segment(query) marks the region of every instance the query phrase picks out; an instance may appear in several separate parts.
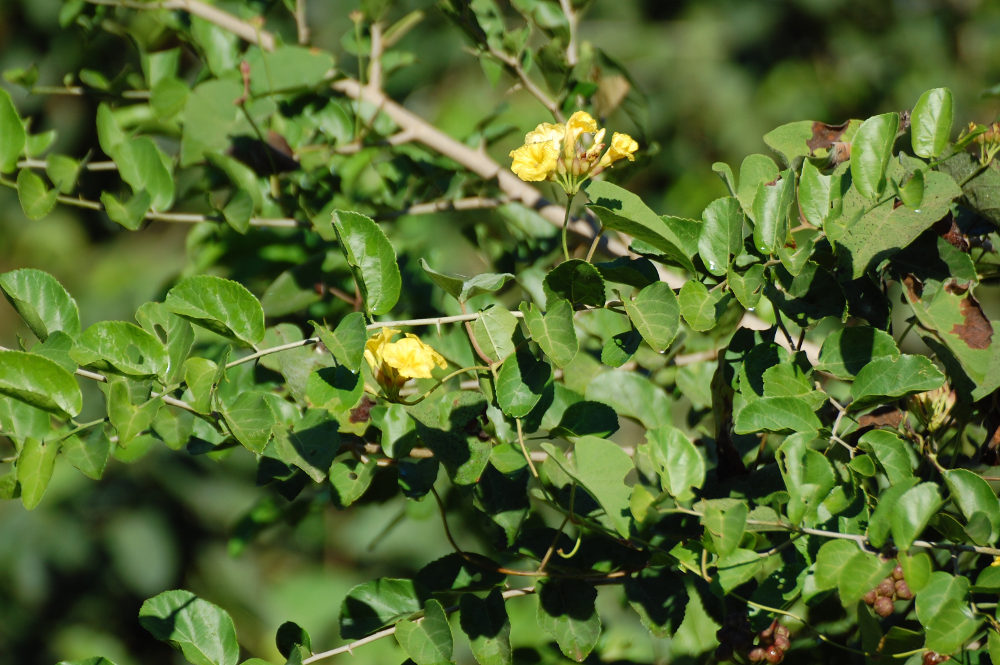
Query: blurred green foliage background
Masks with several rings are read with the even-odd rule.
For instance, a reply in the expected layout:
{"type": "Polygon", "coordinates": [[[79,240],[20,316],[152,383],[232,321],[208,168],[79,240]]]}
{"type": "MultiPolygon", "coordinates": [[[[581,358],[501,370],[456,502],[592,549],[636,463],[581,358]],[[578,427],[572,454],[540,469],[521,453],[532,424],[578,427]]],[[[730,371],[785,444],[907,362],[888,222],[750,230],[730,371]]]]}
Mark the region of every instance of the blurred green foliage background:
{"type": "MultiPolygon", "coordinates": [[[[271,636],[282,621],[294,619],[310,631],[316,649],[335,646],[339,601],[353,584],[382,574],[407,575],[449,550],[430,502],[380,506],[377,484],[361,507],[347,514],[286,502],[254,486],[254,463],[245,449],[221,461],[157,450],[113,463],[103,480],[95,484],[62,464],[41,506],[29,515],[17,501],[0,505],[0,663],[34,664],[105,654],[121,665],[169,663],[177,656],[140,629],[135,616],[141,601],[163,589],[185,587],[231,611],[249,653],[276,656],[271,636]],[[275,511],[287,512],[289,524],[254,535],[252,525],[275,511]]],[[[974,0],[776,0],[749,2],[742,0],[594,0],[580,25],[580,38],[604,50],[632,76],[632,102],[607,124],[635,135],[644,148],[640,163],[621,175],[625,184],[661,212],[693,217],[725,190],[709,166],[716,160],[737,164],[747,154],[767,151],[760,137],[778,124],[803,119],[835,122],[910,107],[923,90],[947,85],[955,94],[957,126],[997,119],[1000,73],[1000,3],[974,0]]],[[[79,301],[84,325],[103,319],[130,319],[138,304],[159,296],[189,263],[185,225],[153,225],[139,233],[126,232],[98,214],[60,206],[42,222],[27,221],[12,190],[0,188],[0,272],[31,266],[54,273],[79,301]]],[[[492,87],[458,31],[426,0],[391,2],[390,17],[423,8],[426,17],[400,44],[415,60],[386,80],[387,93],[455,137],[469,138],[488,117],[511,130],[490,149],[501,162],[526,131],[547,117],[538,103],[506,77],[492,87]]],[[[94,38],[57,23],[62,0],[0,0],[0,70],[38,65],[40,84],[61,85],[65,74],[88,66],[112,72],[131,65],[119,39],[105,32],[94,38]]],[[[79,156],[90,142],[97,99],[62,95],[27,95],[23,89],[4,83],[35,132],[55,127],[60,151],[79,156]]],[[[336,52],[353,29],[348,14],[357,2],[309,2],[313,43],[336,52]]],[[[642,629],[629,633],[631,622],[607,623],[618,627],[604,639],[621,640],[620,657],[656,650],[642,629]]],[[[401,655],[385,641],[358,650],[358,663],[400,663],[401,655]]],[[[0,301],[0,345],[15,346],[20,329],[12,308],[0,301]]],[[[467,248],[446,216],[422,218],[440,232],[440,245],[467,248]]],[[[278,2],[247,2],[276,21],[268,29],[287,28],[287,15],[278,2]]],[[[514,646],[538,643],[541,638],[514,630],[514,646]]],[[[345,53],[339,65],[354,75],[358,64],[345,53]]],[[[533,613],[530,599],[510,608],[533,613]]],[[[623,610],[615,606],[603,608],[609,617],[623,610]]]]}

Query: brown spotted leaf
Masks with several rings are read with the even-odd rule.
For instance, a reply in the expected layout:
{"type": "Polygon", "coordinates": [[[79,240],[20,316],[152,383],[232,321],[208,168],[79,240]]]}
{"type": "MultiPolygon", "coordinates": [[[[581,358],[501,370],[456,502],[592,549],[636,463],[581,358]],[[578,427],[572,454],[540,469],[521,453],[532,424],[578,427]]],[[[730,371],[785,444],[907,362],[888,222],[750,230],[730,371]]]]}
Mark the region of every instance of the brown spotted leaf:
{"type": "MultiPolygon", "coordinates": [[[[951,278],[943,282],[933,279],[920,280],[909,274],[903,280],[905,297],[911,306],[921,327],[930,333],[925,339],[946,364],[953,360],[968,379],[964,389],[973,400],[981,399],[1000,386],[1000,347],[994,340],[993,325],[987,318],[971,291],[969,283],[961,283],[951,278]]],[[[964,382],[958,381],[955,387],[962,388],[964,382]]]]}

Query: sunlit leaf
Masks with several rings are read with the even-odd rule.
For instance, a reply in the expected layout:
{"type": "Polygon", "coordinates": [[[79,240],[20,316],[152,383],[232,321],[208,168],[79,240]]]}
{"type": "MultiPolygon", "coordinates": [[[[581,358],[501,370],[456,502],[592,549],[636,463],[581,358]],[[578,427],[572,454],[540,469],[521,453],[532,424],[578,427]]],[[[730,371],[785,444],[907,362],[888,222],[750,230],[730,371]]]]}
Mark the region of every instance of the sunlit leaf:
{"type": "Polygon", "coordinates": [[[911,142],[914,153],[921,157],[928,158],[936,157],[943,152],[949,141],[953,118],[953,100],[951,91],[947,88],[936,88],[923,92],[912,110],[910,121],[911,142]]]}
{"type": "Polygon", "coordinates": [[[77,335],[81,329],[79,314],[76,302],[56,279],[44,271],[28,268],[24,268],[0,274],[0,289],[11,304],[36,336],[43,341],[54,331],[62,331],[71,336],[77,335]]]}
{"type": "Polygon", "coordinates": [[[217,606],[184,590],[164,591],[144,602],[139,612],[139,623],[157,639],[168,642],[180,650],[186,659],[194,665],[236,665],[239,658],[239,647],[233,622],[229,614],[217,606]]]}

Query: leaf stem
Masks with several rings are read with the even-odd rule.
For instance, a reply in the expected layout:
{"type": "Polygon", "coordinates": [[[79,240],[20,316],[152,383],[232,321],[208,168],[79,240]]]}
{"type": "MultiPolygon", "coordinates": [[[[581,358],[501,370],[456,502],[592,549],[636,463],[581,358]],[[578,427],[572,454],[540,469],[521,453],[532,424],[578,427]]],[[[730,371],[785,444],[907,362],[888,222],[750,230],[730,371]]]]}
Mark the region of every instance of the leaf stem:
{"type": "MultiPolygon", "coordinates": [[[[567,194],[567,199],[561,232],[561,241],[565,261],[570,261],[567,238],[570,215],[571,205],[575,197],[575,193],[571,194],[567,194]]],[[[596,243],[600,237],[600,233],[596,233],[594,240],[594,243],[596,243]]]]}

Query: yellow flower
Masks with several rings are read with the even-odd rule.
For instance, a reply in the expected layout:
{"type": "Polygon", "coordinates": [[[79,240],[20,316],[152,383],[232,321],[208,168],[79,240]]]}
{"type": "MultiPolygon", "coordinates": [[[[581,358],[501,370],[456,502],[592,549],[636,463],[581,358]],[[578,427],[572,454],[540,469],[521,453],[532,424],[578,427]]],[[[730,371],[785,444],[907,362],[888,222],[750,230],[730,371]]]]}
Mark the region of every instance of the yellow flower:
{"type": "Polygon", "coordinates": [[[621,159],[626,158],[630,161],[634,161],[634,154],[638,149],[638,143],[630,136],[626,134],[615,132],[612,137],[611,145],[599,162],[600,168],[606,168],[621,159]]]}
{"type": "Polygon", "coordinates": [[[404,379],[411,378],[432,378],[431,372],[435,366],[446,368],[447,364],[444,358],[431,347],[412,334],[407,334],[403,339],[385,346],[382,351],[382,356],[385,363],[395,369],[399,377],[404,379]]]}
{"type": "Polygon", "coordinates": [[[614,133],[610,146],[605,153],[605,142],[606,129],[598,127],[596,119],[584,111],[577,111],[572,114],[565,124],[541,123],[525,135],[525,144],[509,153],[512,160],[511,170],[523,181],[555,181],[571,199],[586,181],[621,159],[635,160],[633,155],[638,149],[638,143],[626,134],[614,133]]]}
{"type": "Polygon", "coordinates": [[[511,169],[522,181],[542,181],[547,179],[556,169],[559,157],[559,149],[553,141],[545,141],[534,143],[528,143],[510,152],[509,156],[513,159],[511,169]]]}
{"type": "Polygon", "coordinates": [[[397,397],[399,389],[409,378],[431,378],[434,366],[447,368],[447,361],[431,347],[412,334],[406,334],[403,339],[393,342],[392,338],[401,331],[391,328],[384,328],[366,342],[364,356],[370,367],[374,377],[390,399],[397,397]]]}
{"type": "Polygon", "coordinates": [[[597,124],[595,119],[587,113],[583,111],[577,111],[571,115],[566,124],[566,139],[568,144],[576,143],[582,133],[593,133],[597,132],[597,124]]]}
{"type": "Polygon", "coordinates": [[[566,133],[566,129],[562,124],[546,123],[540,123],[533,131],[529,132],[525,135],[525,144],[552,142],[554,146],[558,149],[566,133]]]}
{"type": "Polygon", "coordinates": [[[368,340],[365,345],[364,358],[368,363],[373,373],[377,375],[383,362],[383,350],[390,342],[391,338],[401,331],[397,329],[389,328],[382,328],[379,332],[368,340]]]}

